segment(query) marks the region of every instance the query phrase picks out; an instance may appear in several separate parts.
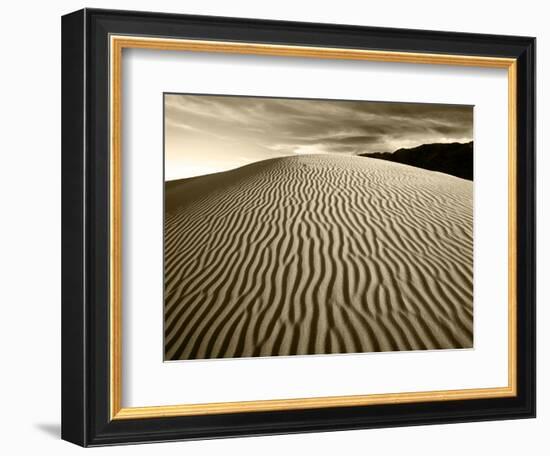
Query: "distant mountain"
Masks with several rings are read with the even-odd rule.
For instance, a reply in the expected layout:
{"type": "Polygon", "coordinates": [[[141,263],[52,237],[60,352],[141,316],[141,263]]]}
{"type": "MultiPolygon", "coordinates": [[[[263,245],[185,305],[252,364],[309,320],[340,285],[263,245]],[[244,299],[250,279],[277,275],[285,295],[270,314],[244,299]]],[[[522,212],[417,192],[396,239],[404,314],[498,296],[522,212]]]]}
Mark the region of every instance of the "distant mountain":
{"type": "Polygon", "coordinates": [[[403,148],[391,153],[369,153],[359,154],[360,156],[391,161],[448,174],[465,179],[473,180],[473,142],[467,143],[442,143],[426,144],[413,148],[407,149],[403,148]]]}

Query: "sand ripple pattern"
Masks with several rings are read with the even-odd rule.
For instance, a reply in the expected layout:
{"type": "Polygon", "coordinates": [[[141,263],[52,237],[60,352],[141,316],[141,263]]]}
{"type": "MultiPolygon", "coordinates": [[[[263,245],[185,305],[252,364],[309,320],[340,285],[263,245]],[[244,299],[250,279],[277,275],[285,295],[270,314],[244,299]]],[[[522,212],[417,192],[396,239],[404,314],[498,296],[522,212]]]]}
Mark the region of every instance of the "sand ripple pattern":
{"type": "Polygon", "coordinates": [[[327,155],[305,155],[266,160],[233,171],[168,183],[165,226],[165,359],[169,360],[464,348],[473,346],[473,183],[443,174],[369,158],[327,155]]]}

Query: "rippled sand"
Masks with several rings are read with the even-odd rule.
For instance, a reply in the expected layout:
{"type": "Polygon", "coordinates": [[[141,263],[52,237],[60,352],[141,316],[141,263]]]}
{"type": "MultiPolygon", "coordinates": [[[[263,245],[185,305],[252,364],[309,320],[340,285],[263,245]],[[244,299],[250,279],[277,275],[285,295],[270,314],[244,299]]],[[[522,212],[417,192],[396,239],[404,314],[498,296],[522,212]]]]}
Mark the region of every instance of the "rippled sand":
{"type": "Polygon", "coordinates": [[[364,157],[325,155],[304,155],[267,160],[227,172],[166,183],[165,206],[165,356],[166,360],[413,350],[473,347],[473,182],[404,165],[364,157]]]}

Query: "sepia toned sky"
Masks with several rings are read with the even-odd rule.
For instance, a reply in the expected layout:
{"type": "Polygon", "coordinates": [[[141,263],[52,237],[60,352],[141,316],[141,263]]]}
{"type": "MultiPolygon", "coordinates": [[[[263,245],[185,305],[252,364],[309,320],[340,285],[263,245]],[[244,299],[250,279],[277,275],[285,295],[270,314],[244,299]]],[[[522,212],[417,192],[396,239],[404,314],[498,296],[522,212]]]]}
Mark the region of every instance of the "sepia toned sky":
{"type": "Polygon", "coordinates": [[[467,142],[473,140],[473,107],[456,105],[292,99],[231,96],[165,94],[165,180],[171,180],[224,171],[269,158],[299,154],[320,153],[355,154],[369,152],[392,152],[400,148],[438,142],[467,142]]]}

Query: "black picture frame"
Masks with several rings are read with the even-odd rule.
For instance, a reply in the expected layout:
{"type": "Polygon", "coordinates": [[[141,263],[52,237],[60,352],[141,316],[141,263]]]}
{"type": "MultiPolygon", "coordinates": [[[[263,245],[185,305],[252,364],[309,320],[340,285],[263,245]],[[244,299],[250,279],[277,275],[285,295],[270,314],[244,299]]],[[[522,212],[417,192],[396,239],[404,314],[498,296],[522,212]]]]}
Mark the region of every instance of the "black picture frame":
{"type": "Polygon", "coordinates": [[[93,446],[160,441],[356,429],[535,417],[535,38],[489,35],[214,17],[90,9],[85,9],[64,16],[62,22],[62,438],[81,446],[93,446]],[[517,395],[513,397],[321,408],[136,419],[112,420],[110,412],[109,207],[109,37],[113,34],[356,49],[513,58],[517,60],[517,274],[517,395]]]}

